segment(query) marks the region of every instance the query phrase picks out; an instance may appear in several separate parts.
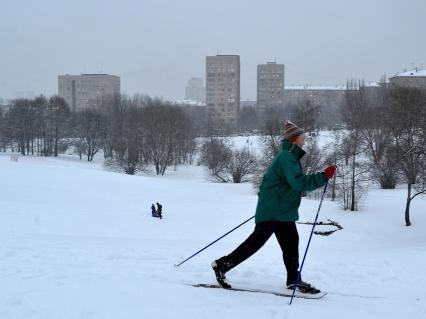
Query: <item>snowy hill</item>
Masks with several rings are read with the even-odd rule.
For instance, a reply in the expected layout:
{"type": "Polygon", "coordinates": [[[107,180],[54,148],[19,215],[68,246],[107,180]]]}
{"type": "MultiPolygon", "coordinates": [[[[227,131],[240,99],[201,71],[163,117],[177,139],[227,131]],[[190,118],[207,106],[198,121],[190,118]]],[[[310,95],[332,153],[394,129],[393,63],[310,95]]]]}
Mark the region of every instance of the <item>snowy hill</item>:
{"type": "MultiPolygon", "coordinates": [[[[0,155],[0,274],[1,278],[0,301],[0,319],[23,318],[85,318],[216,318],[424,318],[426,314],[426,275],[423,268],[426,263],[426,200],[420,197],[412,203],[412,228],[403,226],[404,189],[388,191],[370,189],[363,211],[355,213],[342,212],[338,204],[325,201],[319,220],[334,219],[345,228],[327,237],[314,236],[304,270],[304,279],[329,293],[321,300],[298,300],[290,307],[286,298],[269,295],[189,287],[190,283],[215,283],[210,262],[234,249],[253,230],[253,223],[247,224],[179,268],[175,264],[254,214],[257,198],[250,184],[220,184],[208,182],[202,167],[183,167],[164,176],[130,176],[105,171],[101,166],[67,158],[56,159],[20,157],[18,162],[11,162],[8,155],[0,155]],[[158,201],[163,205],[164,220],[150,217],[150,205],[158,201]]],[[[277,241],[273,237],[258,253],[228,274],[229,281],[236,286],[280,290],[284,284],[285,272],[277,241]]],[[[301,209],[301,221],[312,221],[319,202],[303,199],[301,209]]],[[[298,225],[301,239],[300,251],[304,250],[311,226],[298,225]]]]}

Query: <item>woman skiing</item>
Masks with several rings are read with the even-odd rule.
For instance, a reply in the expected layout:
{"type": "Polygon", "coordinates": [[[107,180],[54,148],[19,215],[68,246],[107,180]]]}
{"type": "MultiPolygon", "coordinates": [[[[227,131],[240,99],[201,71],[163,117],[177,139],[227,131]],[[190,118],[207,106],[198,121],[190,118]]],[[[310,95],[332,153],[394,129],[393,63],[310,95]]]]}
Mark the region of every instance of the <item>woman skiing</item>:
{"type": "MultiPolygon", "coordinates": [[[[219,284],[225,288],[232,288],[226,281],[225,273],[238,265],[259,250],[274,233],[282,250],[284,263],[287,271],[287,278],[286,285],[288,289],[293,289],[298,277],[299,260],[298,249],[299,238],[295,222],[298,220],[298,209],[300,205],[302,192],[312,191],[324,185],[334,174],[336,169],[334,165],[326,167],[325,171],[307,175],[303,174],[300,161],[306,152],[302,149],[304,142],[304,130],[290,121],[286,121],[281,150],[274,159],[268,168],[261,182],[255,217],[255,228],[252,234],[238,247],[231,253],[212,262],[212,266],[219,284]]],[[[321,291],[300,279],[297,288],[299,292],[315,294],[321,291]]]]}

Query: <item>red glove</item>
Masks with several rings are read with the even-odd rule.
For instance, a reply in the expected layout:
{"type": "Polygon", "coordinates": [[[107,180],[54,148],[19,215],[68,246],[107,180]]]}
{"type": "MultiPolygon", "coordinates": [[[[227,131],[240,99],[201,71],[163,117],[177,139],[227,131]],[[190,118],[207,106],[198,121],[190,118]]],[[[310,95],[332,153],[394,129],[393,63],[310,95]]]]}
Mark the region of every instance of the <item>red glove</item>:
{"type": "Polygon", "coordinates": [[[334,175],[336,170],[336,166],[335,165],[331,165],[327,167],[324,172],[325,177],[328,179],[332,178],[334,175]]]}

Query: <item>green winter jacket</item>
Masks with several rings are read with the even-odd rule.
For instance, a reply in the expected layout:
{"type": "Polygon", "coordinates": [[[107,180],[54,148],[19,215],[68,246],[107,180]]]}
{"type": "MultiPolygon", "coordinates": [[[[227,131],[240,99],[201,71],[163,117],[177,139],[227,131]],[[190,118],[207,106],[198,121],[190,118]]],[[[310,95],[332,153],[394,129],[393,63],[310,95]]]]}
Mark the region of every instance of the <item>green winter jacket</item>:
{"type": "Polygon", "coordinates": [[[263,178],[261,183],[255,217],[256,223],[273,220],[282,221],[298,221],[298,209],[300,205],[302,192],[312,191],[324,185],[326,180],[323,172],[307,175],[303,174],[300,159],[304,156],[305,152],[300,147],[285,140],[282,140],[282,149],[272,162],[263,178]]]}

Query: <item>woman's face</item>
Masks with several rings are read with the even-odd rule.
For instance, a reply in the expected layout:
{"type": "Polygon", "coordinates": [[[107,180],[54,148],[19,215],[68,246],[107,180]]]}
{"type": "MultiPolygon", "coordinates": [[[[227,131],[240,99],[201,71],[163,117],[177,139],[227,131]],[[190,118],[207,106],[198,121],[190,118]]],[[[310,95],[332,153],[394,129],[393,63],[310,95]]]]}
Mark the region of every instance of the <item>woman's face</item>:
{"type": "Polygon", "coordinates": [[[294,144],[298,145],[299,147],[303,147],[303,146],[305,143],[305,136],[306,135],[302,134],[298,136],[294,142],[294,144]]]}

